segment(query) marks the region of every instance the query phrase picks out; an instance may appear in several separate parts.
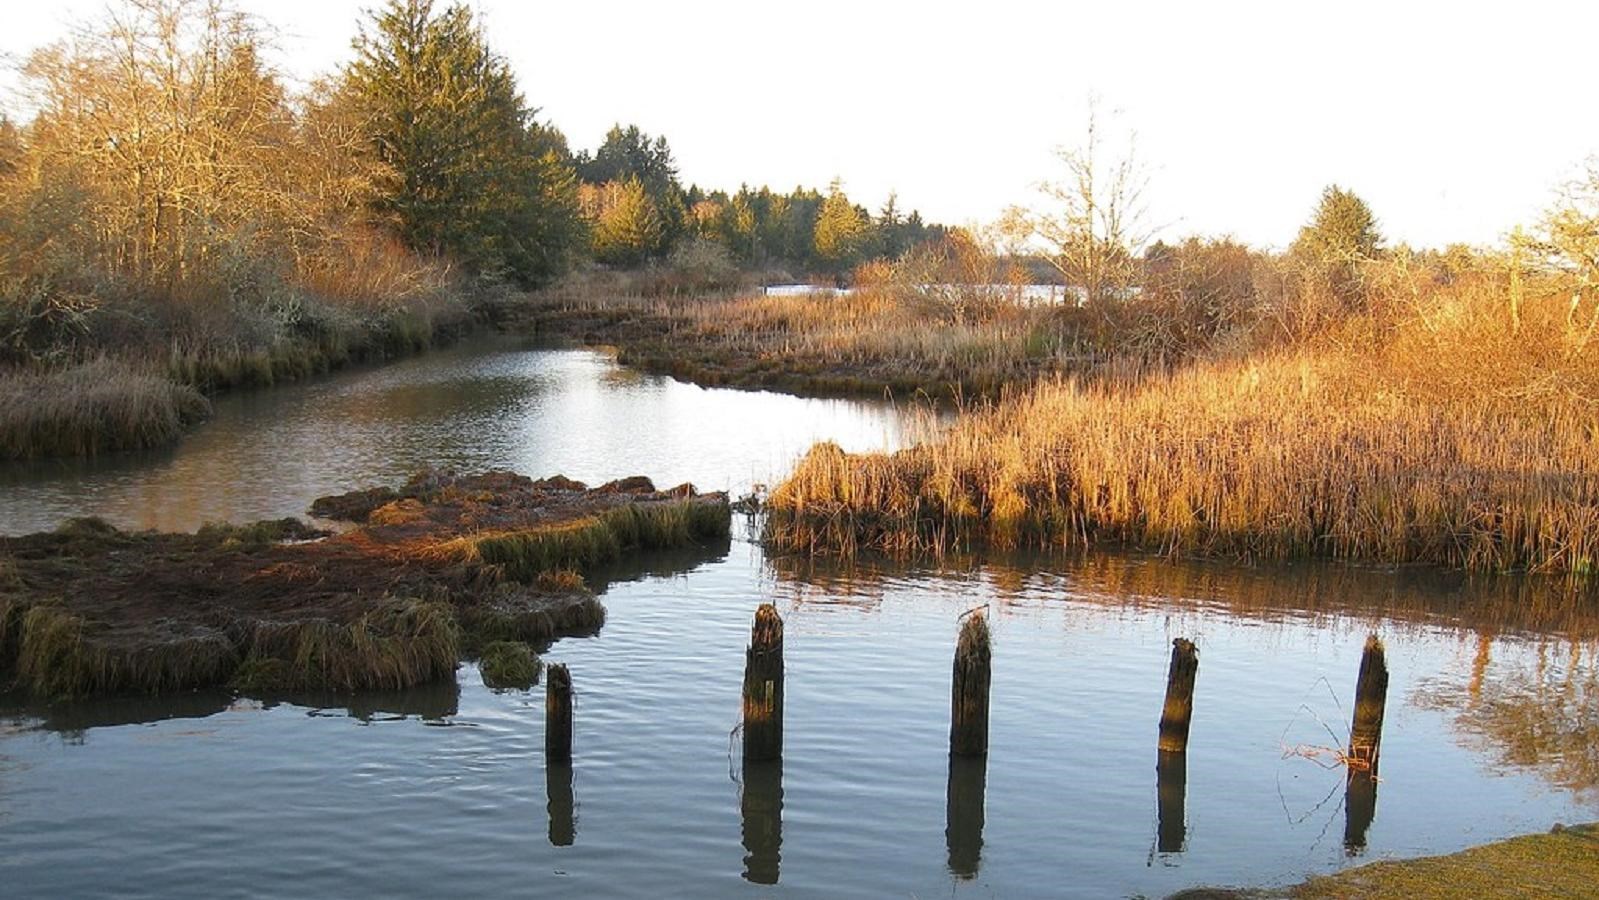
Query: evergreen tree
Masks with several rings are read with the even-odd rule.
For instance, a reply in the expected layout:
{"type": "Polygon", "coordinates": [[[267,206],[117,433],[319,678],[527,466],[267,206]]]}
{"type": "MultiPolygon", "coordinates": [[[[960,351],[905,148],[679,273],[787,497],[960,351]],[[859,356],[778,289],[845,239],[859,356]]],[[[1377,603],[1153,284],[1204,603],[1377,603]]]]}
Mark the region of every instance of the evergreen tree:
{"type": "Polygon", "coordinates": [[[814,228],[814,243],[817,259],[832,272],[839,274],[847,271],[860,261],[869,238],[869,221],[844,193],[840,182],[836,179],[830,186],[829,193],[822,205],[814,228]]]}
{"type": "Polygon", "coordinates": [[[372,153],[381,164],[376,207],[409,246],[424,252],[454,255],[481,271],[502,272],[523,285],[545,281],[558,271],[576,236],[575,195],[568,166],[552,148],[544,146],[505,60],[490,50],[468,7],[456,3],[436,12],[432,0],[390,0],[355,40],[356,59],[343,73],[365,116],[372,153]]]}
{"type": "Polygon", "coordinates": [[[1353,192],[1331,184],[1324,191],[1311,221],[1302,227],[1293,247],[1293,252],[1310,260],[1328,263],[1354,261],[1373,258],[1379,250],[1382,240],[1376,219],[1368,205],[1353,192]]]}
{"type": "Polygon", "coordinates": [[[580,156],[577,162],[579,174],[585,182],[596,185],[637,179],[645,189],[659,215],[663,232],[662,251],[686,231],[691,206],[678,179],[677,168],[665,136],[653,137],[634,125],[624,128],[618,124],[610,129],[601,145],[592,157],[580,156]]]}
{"type": "Polygon", "coordinates": [[[589,214],[593,223],[593,249],[596,258],[603,262],[625,266],[638,265],[662,251],[664,231],[659,210],[638,177],[630,177],[623,181],[612,181],[598,188],[590,188],[589,214]]]}

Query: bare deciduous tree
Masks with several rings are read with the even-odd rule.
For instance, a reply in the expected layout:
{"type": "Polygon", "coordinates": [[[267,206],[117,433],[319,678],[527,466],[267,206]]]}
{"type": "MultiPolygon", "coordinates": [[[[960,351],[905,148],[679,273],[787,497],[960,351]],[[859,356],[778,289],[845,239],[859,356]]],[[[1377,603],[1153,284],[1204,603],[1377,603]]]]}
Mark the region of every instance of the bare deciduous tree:
{"type": "Polygon", "coordinates": [[[1022,215],[1032,234],[1049,248],[1049,258],[1069,285],[1080,290],[1086,303],[1096,305],[1125,298],[1138,279],[1138,257],[1153,234],[1144,197],[1150,179],[1136,152],[1136,136],[1130,132],[1111,144],[1101,122],[1097,100],[1090,99],[1085,135],[1079,145],[1058,147],[1055,154],[1064,171],[1061,178],[1040,184],[1044,204],[1022,215]]]}

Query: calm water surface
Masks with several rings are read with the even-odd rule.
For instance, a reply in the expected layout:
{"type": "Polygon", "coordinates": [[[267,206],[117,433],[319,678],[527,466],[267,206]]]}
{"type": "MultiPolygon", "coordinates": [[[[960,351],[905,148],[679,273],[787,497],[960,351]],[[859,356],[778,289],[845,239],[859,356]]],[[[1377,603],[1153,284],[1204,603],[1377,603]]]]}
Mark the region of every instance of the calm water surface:
{"type": "MultiPolygon", "coordinates": [[[[5,896],[509,895],[1156,896],[1196,884],[1280,884],[1369,859],[1443,852],[1564,821],[1599,819],[1599,680],[1592,640],[1599,627],[1586,605],[1523,583],[1324,566],[1255,569],[1110,556],[992,561],[939,571],[881,565],[844,570],[765,558],[741,519],[730,544],[641,559],[596,578],[611,616],[598,637],[557,642],[545,658],[571,665],[577,693],[576,765],[569,771],[545,769],[541,692],[490,692],[467,665],[456,683],[396,694],[261,700],[214,695],[0,710],[0,882],[5,896]],[[782,766],[741,771],[735,740],[743,650],[755,605],[775,601],[787,619],[787,750],[782,766]],[[1343,739],[1362,641],[1372,629],[1387,640],[1392,679],[1375,813],[1367,823],[1324,750],[1343,739]],[[960,613],[987,605],[995,636],[992,749],[986,764],[951,766],[947,751],[950,658],[960,613]],[[1202,656],[1184,790],[1158,791],[1154,740],[1171,637],[1196,639],[1202,656]]],[[[95,513],[125,525],[171,527],[299,513],[311,498],[435,465],[508,468],[596,481],[636,473],[734,491],[778,475],[812,439],[832,437],[851,449],[894,446],[905,439],[892,407],[701,389],[623,372],[591,352],[469,348],[299,387],[226,399],[214,421],[165,454],[7,472],[2,523],[13,532],[51,526],[67,515],[95,513]]]]}

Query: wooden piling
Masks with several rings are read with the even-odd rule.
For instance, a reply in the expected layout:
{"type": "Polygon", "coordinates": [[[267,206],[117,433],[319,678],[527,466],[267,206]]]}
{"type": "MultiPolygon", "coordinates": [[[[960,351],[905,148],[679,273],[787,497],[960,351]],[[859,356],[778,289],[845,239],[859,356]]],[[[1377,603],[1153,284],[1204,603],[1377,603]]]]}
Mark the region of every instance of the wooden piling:
{"type": "Polygon", "coordinates": [[[566,664],[553,664],[546,671],[546,727],[545,744],[547,764],[560,764],[569,765],[572,759],[572,729],[573,711],[571,678],[566,664]]]}
{"type": "Polygon", "coordinates": [[[752,629],[751,642],[746,655],[746,667],[743,686],[743,756],[745,760],[775,760],[781,758],[783,719],[783,622],[773,604],[762,604],[756,612],[752,629]]]}
{"type": "Polygon", "coordinates": [[[1366,640],[1358,677],[1348,756],[1349,770],[1370,772],[1374,777],[1377,769],[1389,677],[1383,644],[1376,634],[1370,634],[1366,640]]]}
{"type": "Polygon", "coordinates": [[[1199,659],[1196,644],[1184,638],[1174,638],[1163,711],[1159,725],[1158,750],[1163,753],[1182,753],[1186,751],[1192,713],[1192,703],[1199,659]]]}
{"type": "Polygon", "coordinates": [[[954,658],[952,690],[952,718],[950,736],[951,754],[965,756],[981,756],[987,753],[991,672],[990,632],[982,611],[968,615],[961,629],[954,658]]]}

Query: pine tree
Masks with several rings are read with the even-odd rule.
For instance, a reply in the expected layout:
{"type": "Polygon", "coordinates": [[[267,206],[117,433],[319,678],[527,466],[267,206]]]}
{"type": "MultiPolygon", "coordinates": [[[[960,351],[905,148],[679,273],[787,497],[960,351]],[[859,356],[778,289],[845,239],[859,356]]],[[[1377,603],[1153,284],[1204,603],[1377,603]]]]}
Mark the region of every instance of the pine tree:
{"type": "Polygon", "coordinates": [[[835,274],[850,270],[859,261],[869,236],[869,221],[844,193],[840,182],[835,179],[830,186],[829,193],[822,205],[814,229],[814,244],[817,258],[835,274]]]}
{"type": "Polygon", "coordinates": [[[619,265],[637,265],[661,251],[664,235],[660,212],[641,181],[636,177],[630,177],[623,181],[614,181],[593,190],[589,213],[593,222],[593,249],[596,258],[603,262],[619,265]]]}
{"type": "Polygon", "coordinates": [[[523,284],[539,283],[558,271],[576,231],[575,189],[568,166],[557,154],[539,147],[539,135],[506,61],[490,50],[468,7],[456,3],[437,13],[431,0],[390,0],[355,41],[357,58],[345,71],[346,82],[363,109],[373,154],[383,167],[377,186],[377,208],[409,246],[426,253],[457,256],[480,271],[502,273],[523,284]]]}
{"type": "Polygon", "coordinates": [[[1349,262],[1373,258],[1379,250],[1382,240],[1377,221],[1369,206],[1353,192],[1331,184],[1325,189],[1311,221],[1302,227],[1293,248],[1293,252],[1310,260],[1328,263],[1349,262]]]}

